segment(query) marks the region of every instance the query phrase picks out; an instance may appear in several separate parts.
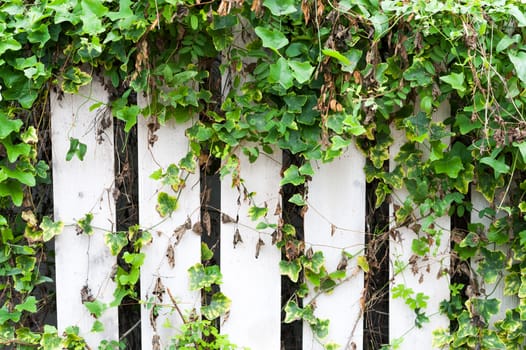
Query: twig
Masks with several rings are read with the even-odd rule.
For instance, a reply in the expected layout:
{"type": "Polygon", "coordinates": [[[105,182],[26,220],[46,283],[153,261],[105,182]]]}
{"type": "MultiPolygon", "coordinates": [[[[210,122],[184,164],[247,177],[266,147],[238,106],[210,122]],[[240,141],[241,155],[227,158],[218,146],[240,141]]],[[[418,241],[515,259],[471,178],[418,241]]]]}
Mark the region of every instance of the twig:
{"type": "Polygon", "coordinates": [[[140,325],[141,321],[141,319],[139,319],[136,323],[123,334],[119,339],[119,341],[121,341],[127,337],[132,331],[140,325]]]}
{"type": "Polygon", "coordinates": [[[176,310],[180,317],[183,323],[186,324],[188,323],[183,314],[178,306],[178,305],[169,288],[166,288],[167,294],[168,294],[171,301],[176,310]]]}

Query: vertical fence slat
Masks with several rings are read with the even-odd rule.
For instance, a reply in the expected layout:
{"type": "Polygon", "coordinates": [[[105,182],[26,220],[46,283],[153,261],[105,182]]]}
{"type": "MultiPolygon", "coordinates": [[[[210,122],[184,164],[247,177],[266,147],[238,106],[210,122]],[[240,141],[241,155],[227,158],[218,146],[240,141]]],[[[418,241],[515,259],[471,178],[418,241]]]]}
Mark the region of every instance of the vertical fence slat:
{"type": "MultiPolygon", "coordinates": [[[[414,349],[415,343],[421,348],[432,349],[432,331],[438,328],[448,328],[449,322],[446,316],[439,314],[439,305],[442,300],[449,299],[449,277],[444,273],[449,268],[450,222],[450,216],[443,216],[434,221],[435,228],[443,230],[439,246],[434,242],[430,248],[429,257],[423,258],[415,256],[412,251],[412,240],[418,237],[410,227],[404,226],[395,229],[393,233],[395,238],[391,237],[389,249],[390,253],[392,282],[389,288],[402,284],[414,291],[413,297],[420,292],[429,297],[426,310],[422,310],[429,318],[429,322],[423,323],[421,328],[415,327],[415,312],[410,309],[403,298],[394,298],[390,292],[389,309],[389,324],[390,342],[402,340],[400,349],[407,350],[414,349]],[[396,260],[408,265],[401,271],[396,271],[396,260]]],[[[406,140],[404,132],[392,127],[392,135],[394,142],[390,150],[390,170],[394,169],[396,165],[394,158],[406,140]]],[[[390,206],[391,228],[394,228],[394,210],[393,205],[402,205],[408,195],[406,188],[393,192],[393,202],[390,206]]],[[[445,101],[432,116],[433,122],[444,121],[450,114],[449,104],[445,101]]],[[[423,153],[426,157],[426,149],[423,153]]],[[[449,143],[449,139],[444,141],[449,143]]]]}
{"type": "MultiPolygon", "coordinates": [[[[363,155],[352,145],[341,157],[328,164],[321,164],[315,167],[315,173],[311,181],[308,185],[308,198],[309,208],[304,217],[304,228],[306,248],[312,247],[314,252],[320,251],[324,253],[326,265],[328,272],[336,271],[342,257],[342,250],[355,256],[363,254],[365,235],[365,194],[366,188],[365,175],[363,169],[365,161],[363,155]]],[[[335,288],[331,295],[321,294],[315,300],[315,315],[320,318],[330,320],[328,340],[333,341],[340,345],[342,349],[362,349],[363,325],[362,311],[360,305],[364,284],[363,273],[356,263],[356,259],[348,260],[347,275],[351,278],[335,288]]],[[[309,326],[305,324],[304,328],[303,349],[323,349],[322,345],[315,340],[309,326]]],[[[312,299],[308,298],[303,303],[307,303],[312,299]]],[[[308,297],[312,297],[313,290],[308,297]]]]}
{"type": "MultiPolygon", "coordinates": [[[[504,319],[506,315],[506,310],[515,308],[519,303],[518,298],[514,296],[504,295],[504,279],[500,280],[493,284],[487,284],[482,279],[481,275],[478,281],[479,286],[478,287],[483,289],[488,298],[492,299],[494,298],[499,299],[501,303],[499,312],[491,317],[490,322],[491,327],[495,321],[504,319]]],[[[480,192],[476,191],[475,186],[472,186],[471,191],[471,201],[473,206],[471,213],[471,223],[480,223],[484,225],[486,229],[490,226],[492,222],[487,216],[480,218],[479,213],[490,205],[480,192]]],[[[478,267],[478,262],[483,258],[479,255],[471,258],[473,271],[476,271],[478,267]]],[[[500,245],[496,248],[501,251],[506,256],[508,256],[508,247],[500,245]]],[[[504,213],[497,213],[498,218],[500,215],[504,215],[504,213]]]]}
{"type": "Polygon", "coordinates": [[[179,160],[186,155],[189,149],[188,141],[184,131],[190,126],[190,122],[183,124],[176,124],[172,119],[156,131],[152,120],[139,117],[138,125],[139,199],[139,220],[141,228],[150,230],[154,241],[144,248],[145,260],[141,270],[141,299],[147,303],[141,308],[142,332],[142,350],[154,349],[159,344],[161,350],[169,344],[169,339],[177,334],[176,328],[182,324],[182,320],[176,311],[167,292],[168,289],[175,298],[179,308],[184,313],[200,305],[200,293],[189,289],[188,269],[200,261],[200,236],[187,229],[178,242],[175,231],[190,218],[192,225],[199,220],[200,190],[198,172],[189,176],[178,200],[178,209],[168,218],[162,219],[156,210],[158,192],[162,191],[172,196],[177,196],[169,186],[162,186],[160,181],[151,179],[150,175],[161,167],[165,171],[170,164],[178,164],[179,160]],[[152,318],[152,308],[148,308],[148,300],[167,306],[157,308],[158,318],[152,318]],[[154,134],[156,139],[152,146],[150,142],[154,134]],[[162,301],[155,296],[159,290],[162,301]],[[173,265],[169,262],[173,253],[173,265]],[[163,286],[157,284],[158,278],[163,286]],[[155,327],[151,324],[154,319],[155,327]]]}
{"type": "Polygon", "coordinates": [[[102,339],[118,339],[118,317],[116,308],[107,309],[99,319],[104,325],[104,332],[89,333],[95,320],[82,303],[81,290],[86,286],[84,298],[92,297],[103,302],[111,302],[113,298],[114,284],[110,277],[115,260],[104,242],[104,233],[114,230],[115,218],[115,206],[112,193],[114,178],[113,126],[111,114],[104,113],[104,107],[89,112],[90,105],[100,101],[106,102],[109,96],[101,84],[94,82],[89,86],[81,88],[78,95],[66,94],[62,96],[56,93],[52,94],[51,103],[52,125],[53,191],[55,220],[62,220],[65,225],[63,232],[55,239],[56,269],[57,313],[59,333],[69,326],[79,326],[81,332],[91,347],[96,348],[102,339]],[[70,144],[69,137],[76,138],[88,147],[83,162],[76,157],[69,161],[65,161],[70,144]],[[96,229],[91,237],[85,234],[77,235],[75,223],[89,212],[93,213],[92,225],[96,229]]]}
{"type": "MultiPolygon", "coordinates": [[[[235,219],[239,215],[239,223],[221,223],[221,269],[223,276],[222,292],[232,300],[230,312],[221,325],[221,332],[228,335],[231,341],[240,346],[248,346],[253,350],[280,349],[280,324],[281,280],[279,268],[280,252],[272,243],[271,234],[273,229],[266,229],[258,233],[255,229],[256,223],[248,218],[248,209],[252,204],[247,203],[243,189],[232,188],[229,175],[221,183],[221,208],[224,213],[235,219]],[[234,236],[237,228],[242,241],[234,247],[234,236]],[[264,242],[256,259],[256,247],[260,238],[264,242]]],[[[250,164],[244,156],[240,156],[241,162],[241,176],[248,191],[255,192],[254,204],[259,207],[268,206],[267,218],[269,223],[277,223],[279,217],[274,215],[276,207],[280,200],[280,176],[281,162],[275,159],[280,153],[269,155],[261,153],[255,164],[250,164]]]]}

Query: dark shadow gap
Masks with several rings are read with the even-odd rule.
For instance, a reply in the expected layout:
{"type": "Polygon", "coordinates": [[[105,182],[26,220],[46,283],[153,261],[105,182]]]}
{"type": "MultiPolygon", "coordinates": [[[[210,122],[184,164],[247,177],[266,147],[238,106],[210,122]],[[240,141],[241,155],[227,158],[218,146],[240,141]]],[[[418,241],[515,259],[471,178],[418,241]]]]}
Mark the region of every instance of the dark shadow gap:
{"type": "MultiPolygon", "coordinates": [[[[113,117],[114,125],[114,144],[115,166],[115,188],[113,194],[115,200],[116,212],[116,225],[115,229],[118,231],[127,231],[130,227],[138,224],[138,160],[137,137],[137,127],[133,127],[127,134],[124,130],[125,123],[113,117]]],[[[126,296],[118,307],[119,336],[126,345],[126,349],[140,349],[141,345],[141,314],[140,310],[139,297],[134,298],[130,296],[126,296]]],[[[122,260],[122,253],[125,251],[133,252],[132,242],[130,242],[119,255],[117,263],[124,268],[128,265],[122,260]]],[[[138,297],[140,294],[140,278],[135,287],[135,292],[138,297]]],[[[135,94],[130,95],[130,103],[136,103],[135,94]]]]}
{"type": "Polygon", "coordinates": [[[370,269],[364,276],[364,297],[366,301],[364,316],[364,329],[363,350],[375,350],[380,349],[382,345],[389,343],[389,205],[386,201],[377,208],[375,207],[376,199],[375,191],[379,183],[377,179],[366,185],[366,222],[365,251],[370,269]]]}
{"type": "MultiPolygon", "coordinates": [[[[282,308],[281,321],[281,350],[301,350],[303,339],[303,322],[299,320],[288,324],[284,322],[285,316],[284,307],[289,300],[294,297],[295,293],[298,289],[303,278],[301,275],[297,283],[293,283],[287,276],[282,276],[281,281],[281,302],[282,308]]],[[[302,208],[288,201],[295,193],[302,193],[306,190],[303,185],[295,186],[288,184],[281,187],[282,201],[282,217],[284,224],[291,224],[296,229],[296,238],[301,241],[304,241],[304,225],[302,208]]],[[[291,165],[301,166],[303,163],[303,159],[287,150],[283,151],[283,165],[282,170],[286,169],[291,165]]],[[[297,300],[300,307],[304,306],[301,299],[297,300]]],[[[282,259],[287,259],[285,252],[282,252],[282,259]]]]}

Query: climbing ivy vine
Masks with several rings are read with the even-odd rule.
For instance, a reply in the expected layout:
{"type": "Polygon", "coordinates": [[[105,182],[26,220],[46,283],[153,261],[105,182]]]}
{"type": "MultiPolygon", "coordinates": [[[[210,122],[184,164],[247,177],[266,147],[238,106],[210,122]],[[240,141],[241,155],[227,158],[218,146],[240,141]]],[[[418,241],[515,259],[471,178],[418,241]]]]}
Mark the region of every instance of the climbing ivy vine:
{"type": "MultiPolygon", "coordinates": [[[[483,256],[467,285],[452,285],[452,298],[442,303],[442,310],[453,322],[450,330],[436,330],[436,347],[491,349],[515,349],[522,346],[526,332],[526,222],[526,121],[524,116],[526,97],[526,4],[512,0],[445,1],[429,0],[244,0],[118,0],[4,0],[0,5],[0,345],[28,349],[37,347],[79,349],[85,345],[72,326],[61,336],[53,326],[35,327],[30,320],[47,301],[36,291],[51,280],[38,268],[46,261],[45,246],[63,227],[46,213],[42,191],[51,182],[45,144],[48,132],[47,117],[50,91],[72,93],[96,79],[103,79],[113,96],[110,107],[114,117],[123,121],[128,132],[142,115],[152,115],[161,124],[171,119],[182,122],[201,116],[187,131],[192,150],[183,160],[155,176],[177,190],[204,155],[221,160],[221,175],[232,174],[235,184],[240,182],[238,151],[255,161],[262,152],[271,153],[275,145],[305,161],[285,169],[281,184],[303,185],[314,174],[310,161],[330,162],[355,142],[367,157],[365,169],[368,182],[376,181],[377,207],[388,200],[394,190],[405,187],[410,195],[396,210],[396,225],[412,226],[420,236],[412,243],[415,256],[431,255],[430,243],[444,235],[432,223],[445,214],[463,216],[472,210],[470,191],[480,191],[489,204],[479,214],[492,222],[488,228],[472,223],[466,231],[452,232],[454,257],[461,263],[483,256]],[[502,281],[506,295],[518,297],[519,304],[488,328],[492,316],[498,313],[500,303],[475,281],[483,285],[502,281]],[[395,158],[397,166],[388,170],[393,127],[402,131],[407,140],[395,158]],[[210,86],[212,61],[220,60],[219,73],[228,78],[220,88],[210,86]],[[451,105],[451,117],[442,122],[433,121],[431,116],[443,102],[451,105]],[[148,96],[148,106],[139,106],[132,96],[148,96]]],[[[280,249],[295,248],[280,263],[282,272],[296,282],[302,275],[322,292],[329,292],[346,279],[346,271],[327,272],[320,252],[305,252],[292,226],[279,224],[275,243],[280,249]]],[[[140,246],[147,243],[147,236],[133,237],[141,242],[123,260],[131,266],[117,271],[120,298],[132,294],[141,260],[140,246]]],[[[327,321],[316,318],[310,304],[302,308],[292,300],[285,307],[287,323],[300,318],[309,323],[321,342],[326,334],[327,321]]],[[[415,312],[416,323],[426,322],[425,297],[402,286],[395,289],[415,312]]],[[[196,342],[194,329],[216,331],[209,322],[214,316],[185,325],[184,335],[174,340],[174,345],[196,342]]],[[[165,217],[177,208],[177,198],[164,193],[159,198],[159,213],[165,217]]],[[[124,233],[108,237],[108,245],[116,255],[132,236],[124,233]]],[[[82,157],[87,150],[79,140],[71,139],[69,157],[82,157]]],[[[305,194],[297,193],[290,201],[299,206],[306,205],[305,194]]],[[[89,235],[88,215],[78,226],[89,235]]],[[[251,210],[256,221],[264,215],[259,207],[251,210]]],[[[367,261],[361,256],[359,267],[367,273],[367,261]]],[[[308,291],[303,284],[296,295],[303,297],[308,291]]],[[[99,304],[89,304],[96,314],[99,304]]],[[[102,349],[119,345],[104,343],[102,349]]],[[[229,341],[216,337],[226,347],[229,341]]]]}

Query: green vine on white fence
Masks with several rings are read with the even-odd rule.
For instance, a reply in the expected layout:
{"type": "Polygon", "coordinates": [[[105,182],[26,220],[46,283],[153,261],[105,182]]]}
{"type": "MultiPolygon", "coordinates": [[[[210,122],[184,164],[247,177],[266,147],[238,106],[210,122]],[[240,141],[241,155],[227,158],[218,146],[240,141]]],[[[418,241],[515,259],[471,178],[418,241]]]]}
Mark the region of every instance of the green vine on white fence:
{"type": "MultiPolygon", "coordinates": [[[[487,228],[472,223],[466,232],[453,232],[455,267],[482,255],[462,294],[454,284],[451,300],[442,302],[442,311],[453,321],[451,330],[436,330],[435,347],[501,349],[522,347],[525,330],[526,309],[522,306],[526,293],[524,248],[526,244],[525,204],[526,134],[524,111],[526,79],[525,4],[514,0],[463,2],[372,0],[359,1],[294,0],[210,1],[177,0],[117,1],[60,0],[41,1],[7,0],[0,5],[0,251],[0,297],[0,345],[33,348],[38,347],[79,349],[85,346],[76,328],[68,328],[62,337],[49,325],[31,330],[29,320],[45,302],[34,289],[50,281],[35,268],[46,261],[45,244],[62,230],[45,211],[43,190],[50,181],[45,151],[39,142],[45,140],[49,92],[75,93],[99,72],[109,80],[108,88],[123,97],[112,102],[112,114],[132,128],[141,114],[154,116],[161,124],[170,119],[182,122],[199,113],[200,119],[186,131],[192,148],[185,160],[155,175],[176,188],[186,179],[180,171],[191,171],[202,153],[222,160],[221,174],[238,174],[239,161],[234,152],[241,151],[253,159],[276,146],[306,160],[303,165],[285,169],[282,184],[302,185],[312,175],[309,161],[330,162],[351,144],[356,143],[367,157],[365,170],[368,182],[376,181],[377,206],[383,204],[395,190],[405,187],[409,195],[396,211],[396,224],[416,228],[413,255],[424,258],[433,253],[428,242],[441,238],[432,222],[445,214],[461,216],[471,210],[470,187],[483,195],[489,204],[480,213],[492,222],[487,228]],[[212,70],[207,63],[222,54],[229,59],[220,66],[220,72],[232,72],[231,89],[221,100],[207,84],[212,70]],[[500,302],[475,282],[480,279],[484,284],[502,283],[506,295],[516,296],[520,302],[489,328],[492,316],[498,314],[500,302]],[[407,140],[394,160],[399,166],[388,171],[385,167],[393,140],[391,124],[404,132],[407,140]],[[432,122],[431,115],[447,99],[453,115],[442,123],[432,122]],[[237,47],[233,36],[242,34],[245,26],[254,32],[246,47],[237,47]],[[132,91],[150,97],[149,105],[141,109],[129,97],[132,91]],[[451,137],[451,145],[442,140],[451,137]]],[[[346,278],[337,271],[330,273],[314,260],[321,259],[318,252],[308,253],[290,225],[282,225],[278,248],[288,245],[296,248],[297,255],[281,262],[282,272],[297,281],[303,271],[309,283],[334,286],[346,278]]],[[[141,258],[139,242],[136,251],[125,256],[132,269],[117,274],[122,293],[130,293],[141,258]]],[[[320,337],[325,334],[325,321],[315,318],[307,306],[299,310],[290,301],[288,320],[303,318],[320,337]]],[[[424,321],[425,296],[398,285],[401,296],[415,313],[417,325],[424,321]]],[[[158,208],[163,216],[177,208],[177,196],[165,193],[159,197],[158,208]]],[[[124,242],[135,228],[108,236],[107,242],[115,254],[124,242]]],[[[68,158],[82,158],[87,151],[80,140],[71,138],[68,158]]],[[[89,213],[78,224],[80,231],[90,235],[89,213]]],[[[300,194],[292,197],[292,203],[305,207],[307,200],[300,194]]],[[[253,217],[263,216],[261,208],[253,207],[253,217]]],[[[208,329],[205,321],[196,321],[199,330],[208,329]]],[[[101,348],[120,346],[107,341],[101,348]]],[[[366,261],[358,265],[365,271],[366,261]]]]}

